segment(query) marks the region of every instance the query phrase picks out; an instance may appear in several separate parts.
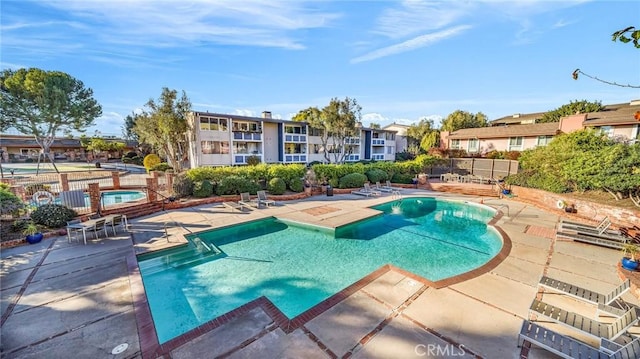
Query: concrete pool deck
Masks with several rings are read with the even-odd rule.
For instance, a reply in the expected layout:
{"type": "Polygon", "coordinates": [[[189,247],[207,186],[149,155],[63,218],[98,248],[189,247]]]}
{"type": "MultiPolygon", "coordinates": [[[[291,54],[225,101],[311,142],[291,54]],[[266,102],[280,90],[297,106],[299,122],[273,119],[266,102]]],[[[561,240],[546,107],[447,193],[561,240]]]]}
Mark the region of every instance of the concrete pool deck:
{"type": "MultiPolygon", "coordinates": [[[[559,215],[513,200],[485,199],[485,204],[496,207],[506,204],[504,216],[495,223],[511,238],[512,246],[509,256],[494,268],[474,278],[437,289],[395,270],[383,270],[322,311],[291,331],[282,327],[276,309],[265,299],[236,311],[237,315],[220,317],[218,324],[205,327],[161,350],[165,358],[281,358],[285,357],[324,358],[414,358],[434,356],[498,358],[518,358],[520,353],[517,338],[523,319],[528,318],[529,307],[537,292],[536,284],[543,274],[602,292],[608,292],[620,283],[616,266],[620,256],[619,251],[571,242],[559,241],[552,238],[559,215]]],[[[375,199],[352,195],[336,195],[332,197],[316,196],[303,200],[280,203],[276,206],[242,213],[214,204],[163,212],[131,221],[131,234],[120,232],[118,237],[90,241],[86,246],[77,242],[67,243],[66,237],[57,237],[37,244],[2,250],[1,287],[2,330],[1,345],[2,358],[76,357],[108,358],[138,358],[152,354],[147,347],[154,334],[151,323],[138,313],[145,302],[140,280],[129,274],[136,269],[135,254],[184,243],[183,234],[274,216],[331,227],[371,215],[370,206],[391,200],[390,194],[375,199]],[[111,354],[123,342],[129,347],[120,354],[111,354]]],[[[595,308],[557,294],[544,293],[544,301],[595,317],[595,308]]],[[[423,191],[403,190],[403,196],[415,195],[432,196],[477,202],[480,198],[423,191]]],[[[552,354],[533,348],[529,358],[553,358],[552,354]]],[[[556,330],[579,337],[577,332],[545,323],[556,330]]],[[[622,298],[635,304],[639,301],[629,292],[622,298]]],[[[631,330],[640,333],[640,327],[631,330]]]]}

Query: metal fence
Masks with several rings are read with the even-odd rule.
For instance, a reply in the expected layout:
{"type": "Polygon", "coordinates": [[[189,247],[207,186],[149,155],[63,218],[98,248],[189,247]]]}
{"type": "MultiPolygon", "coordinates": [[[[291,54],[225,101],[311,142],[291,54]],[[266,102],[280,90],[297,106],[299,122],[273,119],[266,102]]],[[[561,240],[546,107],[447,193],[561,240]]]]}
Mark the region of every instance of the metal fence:
{"type": "Polygon", "coordinates": [[[501,179],[509,175],[518,173],[518,161],[513,160],[493,159],[469,158],[452,158],[450,159],[442,160],[439,164],[429,168],[426,173],[431,177],[440,177],[440,175],[447,173],[454,173],[462,175],[466,175],[471,174],[491,178],[501,179]]]}

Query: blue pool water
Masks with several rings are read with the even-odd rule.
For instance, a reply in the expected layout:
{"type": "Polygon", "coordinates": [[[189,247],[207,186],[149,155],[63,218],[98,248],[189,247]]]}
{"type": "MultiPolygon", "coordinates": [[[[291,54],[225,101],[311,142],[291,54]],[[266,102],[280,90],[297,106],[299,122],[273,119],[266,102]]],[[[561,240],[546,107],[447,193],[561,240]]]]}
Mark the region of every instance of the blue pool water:
{"type": "MultiPolygon", "coordinates": [[[[107,206],[122,203],[136,201],[142,199],[146,197],[145,193],[141,191],[133,191],[117,190],[113,191],[101,192],[102,198],[102,202],[103,206],[107,206]]],[[[84,198],[85,206],[88,207],[90,206],[89,196],[85,192],[84,198]]],[[[60,204],[61,202],[59,197],[54,199],[54,203],[60,204]]],[[[33,201],[31,202],[35,205],[38,205],[33,201]]]]}
{"type": "Polygon", "coordinates": [[[380,216],[339,228],[335,234],[303,226],[285,223],[273,218],[191,235],[189,247],[139,258],[142,277],[160,342],[164,342],[261,296],[267,296],[289,319],[297,316],[385,264],[391,264],[433,281],[444,279],[472,270],[486,263],[500,251],[503,243],[498,233],[486,224],[495,214],[493,210],[479,206],[430,198],[405,198],[400,205],[394,202],[374,207],[384,213],[380,216]]]}

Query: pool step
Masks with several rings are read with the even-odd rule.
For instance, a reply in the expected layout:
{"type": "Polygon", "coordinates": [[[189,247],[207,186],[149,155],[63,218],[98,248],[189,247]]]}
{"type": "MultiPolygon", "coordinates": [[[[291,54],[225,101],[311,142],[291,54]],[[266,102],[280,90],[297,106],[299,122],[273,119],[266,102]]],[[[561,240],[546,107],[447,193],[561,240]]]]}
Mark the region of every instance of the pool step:
{"type": "Polygon", "coordinates": [[[175,268],[187,266],[191,266],[210,260],[212,256],[216,256],[224,253],[216,247],[201,240],[197,237],[190,238],[189,245],[167,255],[145,260],[139,262],[140,269],[146,274],[151,274],[163,271],[170,268],[175,268]]]}

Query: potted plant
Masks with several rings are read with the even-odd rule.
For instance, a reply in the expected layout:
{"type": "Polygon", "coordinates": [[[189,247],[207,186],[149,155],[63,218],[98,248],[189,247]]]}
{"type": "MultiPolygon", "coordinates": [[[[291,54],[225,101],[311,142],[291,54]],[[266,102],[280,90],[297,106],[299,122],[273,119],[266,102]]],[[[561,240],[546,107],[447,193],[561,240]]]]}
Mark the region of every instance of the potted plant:
{"type": "Polygon", "coordinates": [[[22,234],[26,235],[26,239],[28,243],[33,244],[40,242],[43,238],[43,234],[40,231],[39,227],[34,223],[33,222],[29,222],[25,227],[22,234]]]}
{"type": "Polygon", "coordinates": [[[633,271],[637,270],[640,264],[636,259],[636,255],[640,252],[640,246],[632,243],[627,243],[622,247],[623,258],[621,262],[623,267],[624,268],[633,271]]]}

